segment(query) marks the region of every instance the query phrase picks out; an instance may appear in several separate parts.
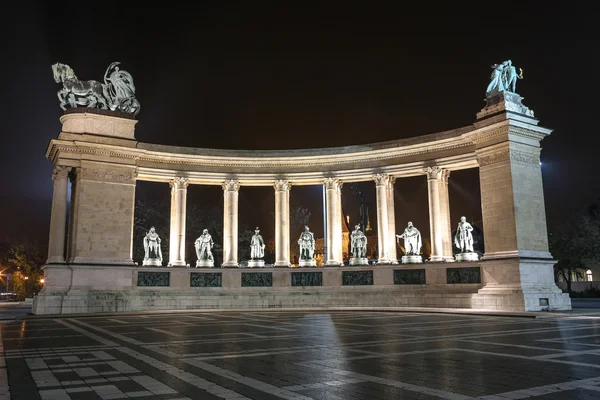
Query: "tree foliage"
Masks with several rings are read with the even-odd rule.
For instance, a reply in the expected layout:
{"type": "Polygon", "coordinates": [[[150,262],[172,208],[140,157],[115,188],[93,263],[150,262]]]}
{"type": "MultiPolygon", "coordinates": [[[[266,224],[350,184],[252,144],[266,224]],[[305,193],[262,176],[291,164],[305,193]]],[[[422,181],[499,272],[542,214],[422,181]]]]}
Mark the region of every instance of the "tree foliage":
{"type": "Polygon", "coordinates": [[[23,300],[32,297],[40,291],[43,285],[41,281],[44,276],[42,268],[45,262],[44,258],[36,247],[25,245],[14,245],[9,248],[7,253],[6,260],[11,267],[12,271],[9,286],[10,291],[17,294],[17,300],[23,300]]]}
{"type": "Polygon", "coordinates": [[[553,233],[549,234],[549,242],[550,250],[554,258],[559,261],[554,266],[556,278],[562,278],[567,284],[567,288],[570,293],[571,289],[572,276],[583,277],[585,265],[586,261],[600,261],[600,202],[597,201],[582,212],[575,213],[567,220],[553,233]]]}

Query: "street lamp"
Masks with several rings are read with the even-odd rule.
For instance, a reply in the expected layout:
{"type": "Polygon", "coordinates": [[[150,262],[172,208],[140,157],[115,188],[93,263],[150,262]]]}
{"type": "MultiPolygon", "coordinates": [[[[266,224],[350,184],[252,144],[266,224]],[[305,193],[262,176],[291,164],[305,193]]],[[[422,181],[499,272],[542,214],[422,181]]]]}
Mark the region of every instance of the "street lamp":
{"type": "Polygon", "coordinates": [[[45,280],[46,279],[41,278],[43,279],[40,279],[40,283],[44,284],[45,280]]]}

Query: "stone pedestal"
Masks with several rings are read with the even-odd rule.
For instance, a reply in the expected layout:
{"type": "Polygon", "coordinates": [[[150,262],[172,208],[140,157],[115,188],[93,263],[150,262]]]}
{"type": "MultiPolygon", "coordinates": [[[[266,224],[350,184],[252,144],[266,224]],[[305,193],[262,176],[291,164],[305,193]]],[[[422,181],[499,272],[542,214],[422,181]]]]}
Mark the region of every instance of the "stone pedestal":
{"type": "Polygon", "coordinates": [[[304,259],[301,259],[299,262],[299,267],[316,267],[316,260],[312,259],[308,260],[304,259]]]}
{"type": "Polygon", "coordinates": [[[403,256],[402,258],[402,262],[403,264],[422,263],[422,257],[419,255],[410,255],[406,256],[403,256]]]}
{"type": "Polygon", "coordinates": [[[349,265],[354,266],[370,265],[367,258],[358,258],[352,257],[351,259],[350,257],[349,265]]]}
{"type": "Polygon", "coordinates": [[[249,260],[248,263],[248,267],[251,268],[261,267],[265,267],[265,263],[264,260],[249,260]]]}
{"type": "Polygon", "coordinates": [[[510,112],[527,117],[534,118],[534,112],[527,107],[522,103],[523,97],[515,93],[503,91],[485,99],[486,105],[477,115],[477,119],[482,119],[497,114],[501,114],[506,112],[510,112]]]}
{"type": "Polygon", "coordinates": [[[197,268],[206,267],[214,267],[214,261],[210,260],[197,260],[196,265],[197,268]]]}
{"type": "Polygon", "coordinates": [[[145,266],[162,266],[162,261],[158,259],[154,259],[150,258],[152,259],[144,259],[142,265],[145,266]]]}
{"type": "Polygon", "coordinates": [[[459,253],[455,255],[456,259],[457,262],[468,261],[479,261],[479,254],[474,252],[465,252],[463,253],[459,253]]]}
{"type": "Polygon", "coordinates": [[[482,275],[482,280],[486,284],[472,298],[472,308],[518,311],[571,310],[571,302],[568,294],[559,289],[554,282],[554,275],[553,270],[554,260],[509,258],[509,259],[487,261],[483,264],[482,275]]]}

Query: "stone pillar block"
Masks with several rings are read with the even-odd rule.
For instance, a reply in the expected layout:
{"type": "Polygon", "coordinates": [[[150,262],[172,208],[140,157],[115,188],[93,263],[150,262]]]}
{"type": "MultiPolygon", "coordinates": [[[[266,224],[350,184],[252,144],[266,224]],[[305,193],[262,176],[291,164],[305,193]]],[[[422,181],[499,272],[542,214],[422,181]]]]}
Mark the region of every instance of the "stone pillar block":
{"type": "Polygon", "coordinates": [[[73,189],[70,238],[69,261],[75,264],[95,264],[132,265],[132,243],[136,171],[135,167],[99,165],[93,163],[85,164],[81,167],[76,169],[75,182],[73,189]]]}

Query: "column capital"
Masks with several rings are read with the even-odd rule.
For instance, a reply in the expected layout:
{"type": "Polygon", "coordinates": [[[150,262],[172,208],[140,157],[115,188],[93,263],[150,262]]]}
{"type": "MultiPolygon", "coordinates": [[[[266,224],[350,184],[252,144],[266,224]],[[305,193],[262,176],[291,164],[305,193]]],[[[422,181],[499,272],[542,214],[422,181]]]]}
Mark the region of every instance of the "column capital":
{"type": "Polygon", "coordinates": [[[339,178],[329,177],[324,179],[324,184],[327,190],[339,190],[343,187],[343,183],[339,178]]]}
{"type": "Polygon", "coordinates": [[[273,185],[275,191],[288,191],[290,190],[292,185],[289,181],[280,179],[274,182],[273,185]]]}
{"type": "Polygon", "coordinates": [[[443,169],[442,175],[442,179],[444,184],[448,184],[448,180],[450,175],[450,171],[447,169],[443,169]]]}
{"type": "Polygon", "coordinates": [[[429,180],[446,179],[447,179],[447,175],[449,175],[449,171],[448,170],[438,166],[431,166],[423,169],[429,180]]]}
{"type": "Polygon", "coordinates": [[[372,174],[372,178],[375,182],[377,186],[387,186],[390,182],[390,177],[388,174],[382,173],[372,174]]]}
{"type": "Polygon", "coordinates": [[[184,177],[176,177],[169,182],[169,183],[172,190],[173,191],[187,188],[189,184],[189,179],[184,177]]]}
{"type": "Polygon", "coordinates": [[[55,181],[58,179],[66,179],[68,176],[71,169],[71,167],[63,166],[58,166],[58,165],[53,167],[52,180],[55,181]]]}
{"type": "Polygon", "coordinates": [[[239,191],[240,186],[239,181],[231,179],[230,179],[228,180],[227,180],[222,183],[222,187],[223,191],[235,191],[235,192],[239,191]]]}

